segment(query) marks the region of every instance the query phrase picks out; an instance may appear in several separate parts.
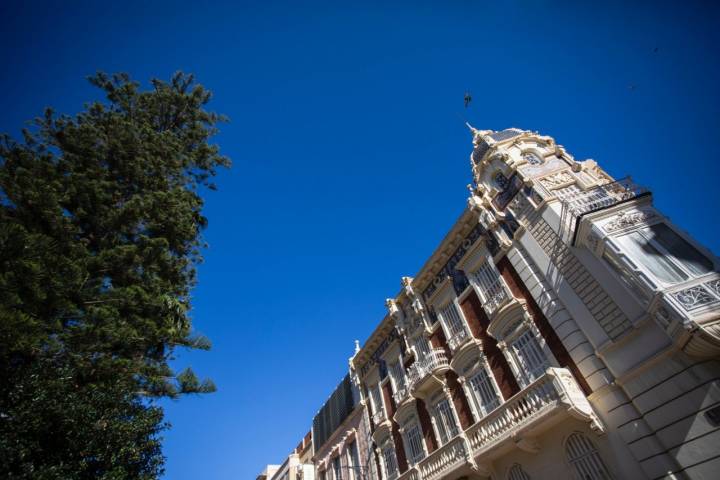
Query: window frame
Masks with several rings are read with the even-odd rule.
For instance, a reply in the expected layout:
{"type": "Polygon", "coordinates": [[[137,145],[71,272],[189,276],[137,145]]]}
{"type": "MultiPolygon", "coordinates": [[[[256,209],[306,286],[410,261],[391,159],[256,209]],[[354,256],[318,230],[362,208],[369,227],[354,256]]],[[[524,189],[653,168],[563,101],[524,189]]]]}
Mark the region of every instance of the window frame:
{"type": "Polygon", "coordinates": [[[614,480],[615,477],[603,459],[595,443],[583,432],[576,431],[567,436],[563,443],[565,458],[570,469],[573,473],[573,477],[581,480],[588,479],[587,473],[594,475],[588,480],[614,480]],[[571,452],[571,443],[575,443],[572,446],[577,452],[571,452]],[[599,469],[599,470],[588,472],[588,469],[599,469]],[[581,463],[585,471],[578,467],[581,463]],[[570,442],[574,439],[578,439],[578,442],[570,442]],[[579,448],[588,448],[580,452],[579,448]],[[600,473],[600,476],[594,476],[595,473],[600,473]],[[578,455],[573,458],[576,453],[578,455]],[[584,445],[579,444],[584,443],[584,445]]]}
{"type": "Polygon", "coordinates": [[[460,433],[461,429],[460,423],[457,417],[452,400],[442,390],[431,398],[430,410],[432,421],[439,446],[445,445],[448,443],[460,433]],[[440,405],[447,403],[447,410],[453,425],[449,425],[445,422],[447,415],[443,415],[444,412],[440,410],[440,405]],[[443,436],[447,437],[443,442],[443,436]]]}
{"type": "Polygon", "coordinates": [[[462,371],[462,376],[463,382],[466,387],[466,396],[470,397],[470,405],[476,420],[479,421],[495,410],[505,402],[498,384],[490,368],[486,358],[482,353],[480,355],[468,361],[462,371]],[[472,380],[483,372],[490,387],[495,395],[496,405],[489,409],[485,406],[477,396],[480,393],[475,391],[472,380]]]}
{"type": "Polygon", "coordinates": [[[420,424],[416,416],[413,414],[408,417],[402,424],[400,428],[406,452],[406,456],[409,464],[415,465],[427,457],[428,454],[420,424]],[[412,442],[409,435],[412,431],[417,431],[417,438],[421,452],[413,457],[411,448],[412,442]]]}

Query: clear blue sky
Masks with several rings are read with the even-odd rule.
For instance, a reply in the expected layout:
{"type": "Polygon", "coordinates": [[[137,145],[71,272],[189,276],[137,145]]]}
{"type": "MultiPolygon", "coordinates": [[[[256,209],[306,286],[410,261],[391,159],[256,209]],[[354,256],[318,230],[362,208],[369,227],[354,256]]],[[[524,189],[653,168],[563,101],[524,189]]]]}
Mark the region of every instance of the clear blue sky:
{"type": "Polygon", "coordinates": [[[266,463],[281,462],[310,427],[311,418],[346,371],[355,338],[365,339],[384,314],[384,299],[398,292],[400,276],[415,274],[465,206],[471,139],[460,118],[466,117],[478,128],[500,129],[515,126],[552,135],[578,159],[594,158],[614,176],[630,175],[653,189],[660,209],[716,253],[720,251],[717,190],[720,177],[720,37],[718,9],[710,2],[641,3],[555,2],[413,2],[243,3],[126,1],[122,2],[4,2],[0,8],[0,130],[14,133],[47,105],[72,114],[96,94],[83,78],[96,70],[129,72],[135,79],[166,78],[177,69],[192,72],[216,94],[210,107],[232,118],[216,139],[235,166],[219,175],[219,192],[207,194],[207,249],[194,296],[195,326],[214,341],[213,351],[180,355],[179,365],[189,364],[218,384],[217,394],[167,403],[167,417],[174,427],[164,435],[168,479],[252,479],[266,463]],[[461,100],[466,89],[473,93],[471,109],[464,111],[461,100]]]}

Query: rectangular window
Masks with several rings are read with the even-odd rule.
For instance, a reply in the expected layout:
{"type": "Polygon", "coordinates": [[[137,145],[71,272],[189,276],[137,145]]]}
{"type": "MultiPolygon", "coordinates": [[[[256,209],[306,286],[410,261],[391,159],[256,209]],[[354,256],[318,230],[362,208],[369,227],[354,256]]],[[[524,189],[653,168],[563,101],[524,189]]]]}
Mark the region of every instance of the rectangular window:
{"type": "Polygon", "coordinates": [[[386,477],[388,480],[393,479],[397,476],[397,465],[395,457],[394,450],[391,444],[387,444],[382,450],[383,458],[384,460],[386,477]]]}
{"type": "Polygon", "coordinates": [[[373,410],[373,417],[377,420],[384,419],[384,412],[382,400],[382,395],[379,383],[370,388],[370,391],[373,410]]]}
{"type": "Polygon", "coordinates": [[[521,374],[525,376],[526,381],[525,386],[538,378],[544,374],[549,364],[546,357],[532,331],[527,330],[516,339],[512,344],[521,374]]]}
{"type": "Polygon", "coordinates": [[[445,444],[457,434],[458,430],[452,410],[448,399],[444,399],[437,404],[435,408],[435,421],[440,439],[440,444],[445,444]]]}
{"type": "Polygon", "coordinates": [[[666,283],[678,283],[686,280],[691,276],[699,276],[711,272],[714,266],[712,262],[665,224],[661,223],[637,230],[614,239],[617,244],[636,262],[644,267],[659,280],[666,283]]]}
{"type": "Polygon", "coordinates": [[[484,416],[499,406],[500,400],[494,385],[485,368],[482,368],[469,379],[469,384],[475,404],[480,415],[484,416]]]}
{"type": "Polygon", "coordinates": [[[428,340],[423,335],[419,335],[415,341],[415,346],[417,353],[420,358],[424,358],[430,354],[430,348],[428,340]]]}
{"type": "Polygon", "coordinates": [[[349,446],[347,450],[348,454],[348,470],[349,472],[348,477],[353,479],[357,479],[362,478],[360,468],[359,455],[357,447],[357,443],[353,440],[349,446]]]}
{"type": "Polygon", "coordinates": [[[340,456],[339,455],[333,458],[333,468],[334,480],[342,480],[342,476],[340,460],[340,456]]]}
{"type": "Polygon", "coordinates": [[[473,283],[479,291],[479,296],[483,302],[483,306],[487,313],[491,314],[505,301],[509,299],[508,293],[504,286],[499,272],[493,262],[491,258],[487,258],[478,269],[471,273],[470,276],[473,283]]]}
{"type": "Polygon", "coordinates": [[[416,463],[423,459],[425,455],[422,442],[422,435],[418,424],[415,420],[411,420],[404,426],[405,441],[407,444],[410,463],[416,463]]]}
{"type": "Polygon", "coordinates": [[[465,331],[464,323],[453,301],[451,301],[444,307],[440,309],[440,314],[445,323],[451,337],[452,336],[465,331]]]}
{"type": "Polygon", "coordinates": [[[395,387],[395,391],[397,391],[405,386],[405,377],[404,370],[402,366],[398,360],[389,366],[391,378],[395,387]]]}

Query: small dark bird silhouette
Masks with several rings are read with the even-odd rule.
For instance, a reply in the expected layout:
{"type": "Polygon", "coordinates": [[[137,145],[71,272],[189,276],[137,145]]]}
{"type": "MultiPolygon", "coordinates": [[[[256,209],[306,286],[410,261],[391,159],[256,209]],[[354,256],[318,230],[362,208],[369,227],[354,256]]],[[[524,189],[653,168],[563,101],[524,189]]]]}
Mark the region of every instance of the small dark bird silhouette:
{"type": "Polygon", "coordinates": [[[464,96],[464,104],[465,108],[467,108],[472,100],[472,97],[469,92],[466,92],[464,96]]]}
{"type": "Polygon", "coordinates": [[[653,49],[653,53],[657,53],[659,49],[660,48],[656,47],[653,49]]]}
{"type": "Polygon", "coordinates": [[[632,84],[628,86],[628,89],[632,91],[636,89],[636,85],[632,84]]]}

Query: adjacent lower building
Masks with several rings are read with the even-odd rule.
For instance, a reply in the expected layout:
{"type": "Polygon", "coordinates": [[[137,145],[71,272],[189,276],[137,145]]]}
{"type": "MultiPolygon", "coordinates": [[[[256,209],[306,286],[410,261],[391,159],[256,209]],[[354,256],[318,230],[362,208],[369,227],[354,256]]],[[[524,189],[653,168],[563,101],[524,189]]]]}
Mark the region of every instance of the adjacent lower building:
{"type": "Polygon", "coordinates": [[[720,463],[720,261],[654,207],[651,192],[628,178],[613,179],[592,160],[577,161],[550,137],[523,130],[482,131],[471,128],[474,146],[471,156],[473,180],[466,208],[415,277],[402,277],[399,293],[386,301],[388,313],[351,359],[348,382],[360,389],[356,417],[347,416],[316,448],[313,460],[319,479],[437,480],[442,479],[716,479],[720,463]],[[364,465],[364,470],[343,468],[343,445],[360,436],[360,417],[367,418],[367,452],[346,465],[364,465]]]}

